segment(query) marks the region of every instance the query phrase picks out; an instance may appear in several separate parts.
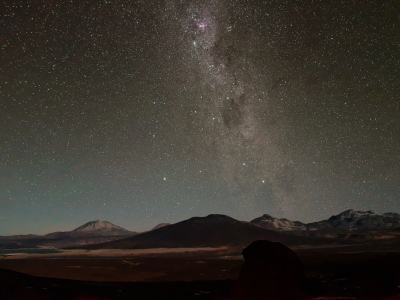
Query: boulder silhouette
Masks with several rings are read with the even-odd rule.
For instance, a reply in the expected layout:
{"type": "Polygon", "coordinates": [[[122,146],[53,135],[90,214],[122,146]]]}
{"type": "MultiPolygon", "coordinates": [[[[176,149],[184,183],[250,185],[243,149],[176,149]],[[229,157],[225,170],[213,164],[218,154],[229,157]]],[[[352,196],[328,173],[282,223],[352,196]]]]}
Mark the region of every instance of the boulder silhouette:
{"type": "Polygon", "coordinates": [[[291,299],[309,299],[301,290],[301,285],[305,277],[304,265],[293,251],[279,242],[273,242],[266,240],[259,240],[254,242],[243,250],[242,254],[245,260],[240,273],[237,283],[234,288],[232,293],[233,299],[291,299]]]}

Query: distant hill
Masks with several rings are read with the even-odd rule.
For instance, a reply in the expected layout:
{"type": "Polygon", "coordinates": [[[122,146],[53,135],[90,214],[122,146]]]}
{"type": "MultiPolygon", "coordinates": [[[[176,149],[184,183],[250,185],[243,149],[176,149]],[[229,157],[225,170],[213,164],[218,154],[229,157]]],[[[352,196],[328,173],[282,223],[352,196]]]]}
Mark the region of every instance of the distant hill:
{"type": "Polygon", "coordinates": [[[76,246],[106,242],[132,236],[133,236],[139,233],[130,231],[106,221],[95,220],[87,223],[71,231],[61,232],[55,232],[40,236],[41,235],[28,235],[6,236],[0,236],[0,249],[25,248],[33,248],[41,246],[48,247],[64,248],[76,246]]]}
{"type": "Polygon", "coordinates": [[[155,230],[166,226],[170,225],[170,223],[161,223],[159,224],[150,230],[155,230]]]}
{"type": "Polygon", "coordinates": [[[239,246],[246,246],[255,240],[264,239],[281,242],[287,245],[316,244],[327,243],[327,240],[296,236],[266,229],[250,223],[236,220],[228,216],[216,214],[205,217],[194,217],[187,220],[159,228],[159,229],[146,232],[133,237],[128,238],[96,245],[90,245],[82,247],[85,249],[135,249],[158,248],[197,247],[239,246]]]}

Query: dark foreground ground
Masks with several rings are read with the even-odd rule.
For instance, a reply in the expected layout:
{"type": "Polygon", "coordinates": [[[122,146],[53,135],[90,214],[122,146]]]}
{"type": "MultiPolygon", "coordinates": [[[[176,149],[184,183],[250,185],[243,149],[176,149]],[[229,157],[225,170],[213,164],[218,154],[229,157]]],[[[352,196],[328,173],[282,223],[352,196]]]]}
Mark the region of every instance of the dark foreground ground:
{"type": "MultiPolygon", "coordinates": [[[[176,257],[131,257],[126,258],[22,259],[10,259],[0,260],[0,299],[12,300],[17,299],[72,299],[76,300],[125,299],[232,299],[232,290],[244,260],[224,257],[202,257],[198,258],[176,257]]],[[[307,276],[302,289],[312,298],[323,299],[400,299],[400,252],[340,253],[306,252],[296,252],[305,265],[307,276]]]]}

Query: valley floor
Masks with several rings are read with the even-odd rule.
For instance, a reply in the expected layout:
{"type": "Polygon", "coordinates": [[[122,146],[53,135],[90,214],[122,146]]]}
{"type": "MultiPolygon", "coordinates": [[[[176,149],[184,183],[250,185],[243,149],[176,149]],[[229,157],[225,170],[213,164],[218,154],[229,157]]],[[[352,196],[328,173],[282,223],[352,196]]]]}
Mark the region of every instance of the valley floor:
{"type": "MultiPolygon", "coordinates": [[[[209,249],[182,249],[174,252],[164,249],[153,249],[136,251],[132,250],[123,251],[117,250],[112,257],[110,250],[93,250],[94,253],[66,251],[64,255],[56,254],[15,256],[0,260],[0,299],[36,299],[25,295],[39,295],[37,299],[89,299],[95,300],[118,299],[188,299],[230,299],[230,289],[239,275],[243,260],[240,256],[215,256],[221,251],[227,253],[227,249],[218,248],[213,251],[209,249]],[[64,297],[54,297],[58,294],[64,297]],[[32,277],[24,274],[36,276],[32,277]]],[[[303,288],[313,299],[400,299],[400,252],[363,252],[351,253],[347,252],[313,251],[304,250],[296,252],[305,265],[307,278],[303,288]]]]}

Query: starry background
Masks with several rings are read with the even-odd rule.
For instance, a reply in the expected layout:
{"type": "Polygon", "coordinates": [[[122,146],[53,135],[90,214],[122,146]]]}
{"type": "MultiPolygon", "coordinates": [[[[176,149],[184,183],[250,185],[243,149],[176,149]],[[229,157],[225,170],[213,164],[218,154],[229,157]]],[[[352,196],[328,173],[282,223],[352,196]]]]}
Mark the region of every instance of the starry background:
{"type": "Polygon", "coordinates": [[[218,213],[249,221],[265,213],[305,222],[321,220],[349,208],[382,212],[400,212],[400,1],[303,1],[191,0],[129,1],[121,0],[21,1],[5,0],[0,3],[0,234],[45,233],[60,230],[71,230],[88,221],[99,219],[136,231],[147,230],[162,222],[176,222],[190,217],[218,213]]]}

